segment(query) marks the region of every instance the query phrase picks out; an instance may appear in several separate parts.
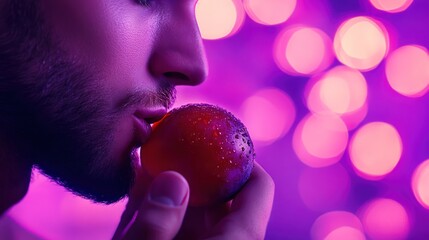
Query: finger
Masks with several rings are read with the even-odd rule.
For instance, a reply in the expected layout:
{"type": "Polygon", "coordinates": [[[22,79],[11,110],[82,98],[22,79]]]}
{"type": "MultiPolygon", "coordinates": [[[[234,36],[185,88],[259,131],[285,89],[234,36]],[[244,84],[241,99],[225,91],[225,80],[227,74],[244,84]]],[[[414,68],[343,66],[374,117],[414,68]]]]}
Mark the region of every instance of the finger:
{"type": "Polygon", "coordinates": [[[246,235],[246,239],[264,239],[266,229],[271,212],[274,194],[274,183],[272,179],[259,164],[255,163],[255,165],[251,176],[243,188],[236,196],[231,205],[230,214],[219,223],[216,227],[215,232],[225,238],[232,237],[239,237],[245,239],[242,237],[246,235]]]}
{"type": "Polygon", "coordinates": [[[121,234],[123,233],[125,228],[133,221],[136,214],[143,200],[146,195],[152,179],[149,175],[145,170],[145,169],[140,166],[136,166],[135,175],[135,179],[136,179],[130,192],[128,195],[128,201],[125,208],[124,212],[123,212],[119,223],[114,235],[113,239],[120,239],[121,234]]]}
{"type": "Polygon", "coordinates": [[[142,203],[134,216],[135,218],[128,227],[127,226],[124,230],[122,239],[155,239],[159,240],[168,239],[172,239],[180,229],[189,199],[189,186],[185,179],[180,174],[170,171],[162,173],[157,177],[154,180],[149,188],[148,194],[144,198],[142,203]]]}

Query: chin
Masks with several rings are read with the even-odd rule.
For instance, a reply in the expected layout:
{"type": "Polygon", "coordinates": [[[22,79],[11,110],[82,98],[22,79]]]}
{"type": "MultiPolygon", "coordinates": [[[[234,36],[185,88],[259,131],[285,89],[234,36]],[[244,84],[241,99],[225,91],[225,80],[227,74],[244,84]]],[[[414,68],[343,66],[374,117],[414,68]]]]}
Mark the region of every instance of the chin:
{"type": "Polygon", "coordinates": [[[136,148],[132,148],[126,151],[124,150],[120,157],[112,152],[112,142],[101,145],[96,145],[88,146],[88,143],[75,145],[65,144],[62,148],[58,148],[37,156],[37,160],[35,165],[44,174],[76,195],[80,196],[98,203],[103,203],[108,204],[116,202],[126,197],[134,182],[135,174],[135,165],[138,160],[136,153],[136,148]]]}

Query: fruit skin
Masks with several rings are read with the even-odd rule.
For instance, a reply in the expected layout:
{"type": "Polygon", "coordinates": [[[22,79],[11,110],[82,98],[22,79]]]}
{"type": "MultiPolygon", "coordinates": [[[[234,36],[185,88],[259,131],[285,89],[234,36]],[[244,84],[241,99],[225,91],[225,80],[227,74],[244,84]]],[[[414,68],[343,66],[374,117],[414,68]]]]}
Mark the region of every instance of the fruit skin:
{"type": "Polygon", "coordinates": [[[189,206],[210,206],[223,203],[231,199],[242,187],[249,178],[254,164],[255,154],[252,142],[245,126],[235,117],[224,109],[208,104],[189,104],[168,112],[165,117],[152,126],[152,133],[149,139],[141,148],[141,158],[143,166],[150,176],[155,176],[164,171],[171,170],[181,173],[187,180],[190,186],[190,197],[189,206]]]}

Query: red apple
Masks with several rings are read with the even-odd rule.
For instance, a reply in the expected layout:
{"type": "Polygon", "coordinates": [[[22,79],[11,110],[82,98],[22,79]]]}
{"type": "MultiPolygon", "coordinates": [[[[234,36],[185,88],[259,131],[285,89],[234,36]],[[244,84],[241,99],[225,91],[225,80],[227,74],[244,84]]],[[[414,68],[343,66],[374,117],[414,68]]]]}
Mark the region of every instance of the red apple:
{"type": "Polygon", "coordinates": [[[168,112],[165,117],[152,126],[152,133],[149,139],[141,148],[141,155],[142,165],[151,176],[155,176],[164,171],[172,170],[181,173],[187,180],[190,186],[190,206],[210,206],[223,203],[231,199],[242,187],[248,179],[252,171],[255,157],[253,144],[246,128],[238,119],[229,112],[219,107],[207,104],[189,104],[168,112]]]}

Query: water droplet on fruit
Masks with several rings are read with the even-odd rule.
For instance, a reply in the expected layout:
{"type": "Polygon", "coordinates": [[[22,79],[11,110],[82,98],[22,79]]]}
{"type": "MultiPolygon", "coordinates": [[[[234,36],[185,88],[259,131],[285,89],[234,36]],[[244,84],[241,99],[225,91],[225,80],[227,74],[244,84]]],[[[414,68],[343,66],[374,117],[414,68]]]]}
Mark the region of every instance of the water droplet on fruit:
{"type": "Polygon", "coordinates": [[[210,142],[209,145],[212,146],[214,144],[210,142]]]}
{"type": "Polygon", "coordinates": [[[221,157],[222,160],[226,159],[224,158],[226,157],[221,157]]]}
{"type": "Polygon", "coordinates": [[[229,160],[229,163],[232,164],[232,162],[233,161],[229,160]]]}
{"type": "Polygon", "coordinates": [[[194,144],[195,143],[192,139],[191,143],[194,144]]]}

